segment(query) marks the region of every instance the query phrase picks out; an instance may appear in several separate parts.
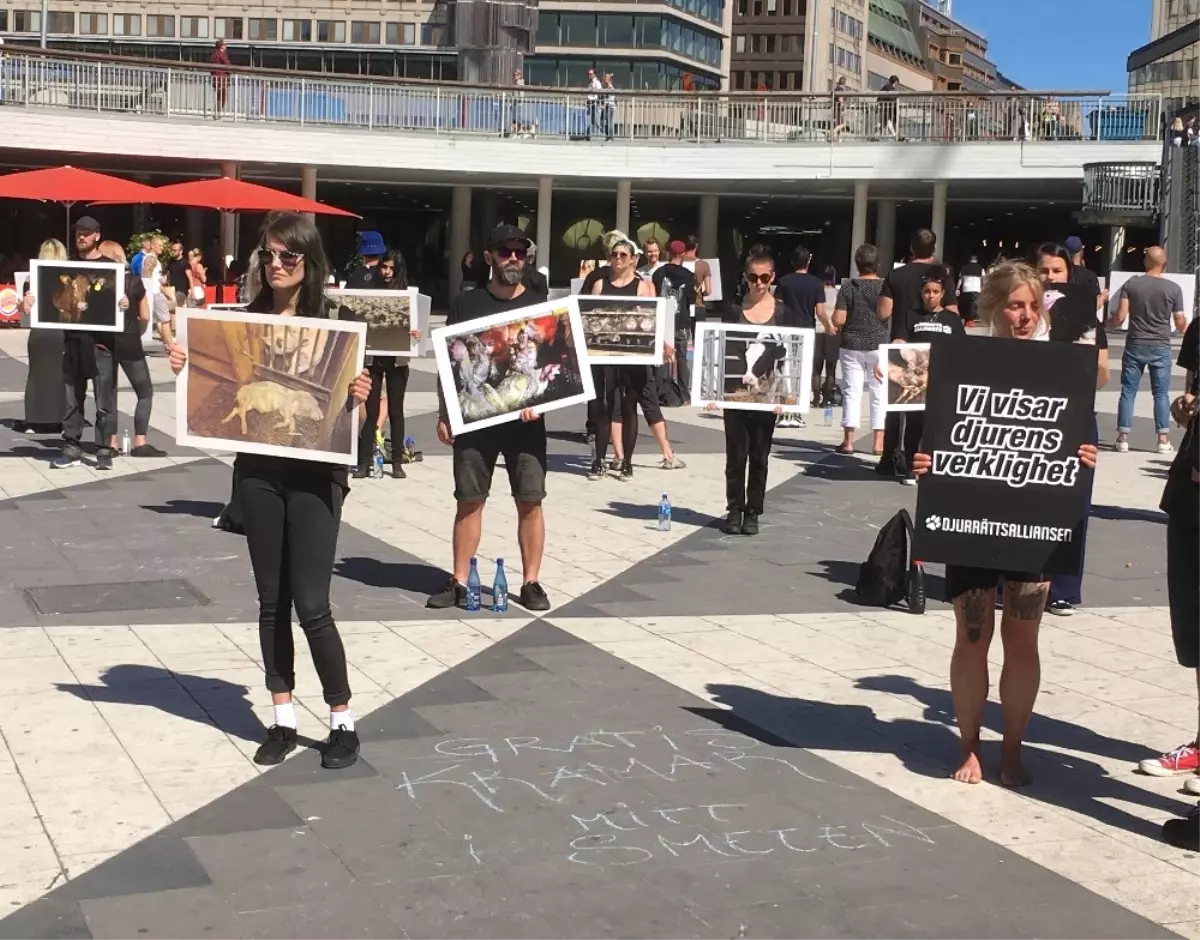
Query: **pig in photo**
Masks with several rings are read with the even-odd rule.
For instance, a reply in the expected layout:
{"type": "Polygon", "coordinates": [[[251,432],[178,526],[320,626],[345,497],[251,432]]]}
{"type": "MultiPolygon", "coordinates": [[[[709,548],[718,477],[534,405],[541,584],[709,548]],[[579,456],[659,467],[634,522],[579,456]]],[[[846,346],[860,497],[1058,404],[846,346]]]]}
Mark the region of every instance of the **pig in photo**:
{"type": "Polygon", "coordinates": [[[35,296],[29,324],[34,328],[72,329],[96,332],[120,332],[124,327],[125,315],[118,303],[124,293],[124,266],[108,262],[47,261],[31,261],[29,291],[35,296]]]}
{"type": "Polygon", "coordinates": [[[188,351],[188,363],[181,375],[177,398],[178,441],[183,445],[348,464],[357,462],[357,409],[350,406],[348,387],[363,368],[366,326],[352,321],[285,317],[235,310],[186,310],[181,327],[181,341],[188,351]]]}

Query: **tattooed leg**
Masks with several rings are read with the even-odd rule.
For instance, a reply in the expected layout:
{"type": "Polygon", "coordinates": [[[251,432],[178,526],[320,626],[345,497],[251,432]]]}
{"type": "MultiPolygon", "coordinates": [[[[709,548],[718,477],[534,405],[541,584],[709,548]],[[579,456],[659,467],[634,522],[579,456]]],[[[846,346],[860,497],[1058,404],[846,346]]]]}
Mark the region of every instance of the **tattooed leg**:
{"type": "Polygon", "coordinates": [[[1004,649],[1004,661],[1000,682],[1000,695],[1004,717],[1004,732],[1000,776],[1002,785],[1013,787],[1027,784],[1030,780],[1024,769],[1021,756],[1024,735],[1033,711],[1040,684],[1040,660],[1038,648],[1038,632],[1049,590],[1049,582],[1006,582],[1004,596],[1005,601],[1001,627],[1001,637],[1004,649]]]}
{"type": "Polygon", "coordinates": [[[979,756],[981,722],[989,686],[987,655],[994,629],[995,588],[971,590],[955,598],[956,640],[950,671],[952,697],[961,740],[961,762],[952,777],[959,782],[975,784],[982,780],[982,772],[979,756]]]}

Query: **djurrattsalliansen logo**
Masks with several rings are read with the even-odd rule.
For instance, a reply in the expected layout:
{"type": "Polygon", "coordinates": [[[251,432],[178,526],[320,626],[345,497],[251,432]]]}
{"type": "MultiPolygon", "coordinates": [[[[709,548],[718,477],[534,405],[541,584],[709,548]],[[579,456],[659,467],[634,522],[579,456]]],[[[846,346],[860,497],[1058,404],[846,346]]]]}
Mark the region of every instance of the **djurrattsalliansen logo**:
{"type": "Polygon", "coordinates": [[[925,521],[925,527],[932,531],[939,531],[941,524],[941,518],[937,515],[929,515],[925,521]]]}

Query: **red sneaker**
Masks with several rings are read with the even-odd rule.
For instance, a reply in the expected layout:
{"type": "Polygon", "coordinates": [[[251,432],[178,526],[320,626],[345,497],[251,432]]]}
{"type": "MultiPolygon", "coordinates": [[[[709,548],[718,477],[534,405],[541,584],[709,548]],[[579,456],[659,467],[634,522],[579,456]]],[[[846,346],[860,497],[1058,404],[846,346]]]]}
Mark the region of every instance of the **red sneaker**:
{"type": "Polygon", "coordinates": [[[1142,760],[1139,764],[1140,771],[1146,774],[1159,777],[1163,777],[1189,773],[1196,773],[1200,765],[1200,751],[1197,747],[1197,742],[1193,741],[1177,748],[1156,758],[1142,760]]]}

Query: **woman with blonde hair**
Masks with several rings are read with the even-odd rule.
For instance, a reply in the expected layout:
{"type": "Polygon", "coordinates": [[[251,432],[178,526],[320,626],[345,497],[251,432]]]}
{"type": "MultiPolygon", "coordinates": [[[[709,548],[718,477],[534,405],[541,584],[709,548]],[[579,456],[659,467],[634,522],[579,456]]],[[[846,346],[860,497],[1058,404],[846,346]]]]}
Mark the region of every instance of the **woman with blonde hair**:
{"type": "MultiPolygon", "coordinates": [[[[61,330],[40,328],[30,330],[27,345],[28,370],[24,396],[24,420],[15,424],[15,430],[29,434],[59,434],[62,430],[62,420],[66,407],[66,398],[62,367],[63,349],[63,335],[61,330]]],[[[47,239],[39,248],[38,259],[42,261],[65,261],[68,254],[63,243],[56,239],[47,239]]],[[[23,311],[28,314],[31,303],[23,303],[23,311]]]]}
{"type": "MultiPolygon", "coordinates": [[[[999,624],[1005,654],[999,686],[1004,722],[1004,732],[999,779],[1003,786],[1019,786],[1029,782],[1022,763],[1022,740],[1033,710],[1040,682],[1038,633],[1050,586],[1049,577],[1039,572],[1002,571],[946,564],[946,598],[953,603],[956,621],[956,639],[950,667],[951,693],[961,740],[961,760],[952,778],[962,783],[980,783],[983,775],[980,759],[980,728],[989,689],[988,654],[995,627],[996,592],[998,584],[1003,584],[1003,610],[999,624]]],[[[992,325],[993,336],[1022,340],[1048,340],[1050,330],[1049,314],[1043,302],[1043,285],[1036,270],[1024,263],[1006,263],[994,268],[984,280],[977,305],[992,325]]],[[[913,456],[912,471],[919,479],[931,469],[932,457],[921,451],[913,456]]],[[[1095,468],[1097,447],[1084,443],[1076,454],[1084,467],[1095,468]]]]}

